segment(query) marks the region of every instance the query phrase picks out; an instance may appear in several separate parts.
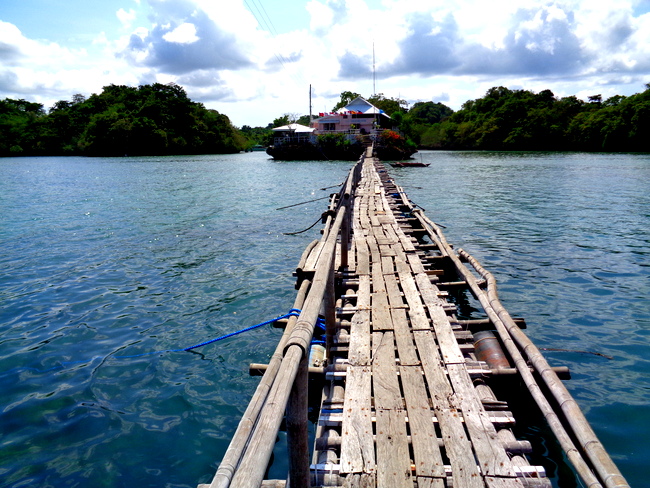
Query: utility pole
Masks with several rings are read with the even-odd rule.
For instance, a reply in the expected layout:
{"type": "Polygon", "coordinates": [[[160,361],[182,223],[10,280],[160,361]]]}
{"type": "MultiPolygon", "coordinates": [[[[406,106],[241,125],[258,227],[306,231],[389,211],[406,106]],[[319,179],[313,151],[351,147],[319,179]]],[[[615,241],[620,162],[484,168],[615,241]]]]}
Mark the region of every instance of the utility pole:
{"type": "Polygon", "coordinates": [[[312,86],[310,83],[309,88],[309,127],[311,127],[312,121],[312,86]]]}

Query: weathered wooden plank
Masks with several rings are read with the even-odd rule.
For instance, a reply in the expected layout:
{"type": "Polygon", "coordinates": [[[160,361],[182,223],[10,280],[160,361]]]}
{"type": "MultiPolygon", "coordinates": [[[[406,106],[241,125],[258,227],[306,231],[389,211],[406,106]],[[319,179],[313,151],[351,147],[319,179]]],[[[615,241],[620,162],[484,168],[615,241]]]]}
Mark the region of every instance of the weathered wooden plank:
{"type": "Polygon", "coordinates": [[[392,222],[384,225],[383,229],[387,239],[391,245],[401,244],[394,227],[397,225],[394,215],[392,217],[392,222]]]}
{"type": "Polygon", "coordinates": [[[441,349],[442,357],[446,364],[464,364],[464,357],[459,347],[450,324],[447,316],[436,293],[437,289],[430,282],[426,274],[420,273],[415,276],[415,280],[421,296],[428,310],[436,336],[441,349]]]}
{"type": "Polygon", "coordinates": [[[432,419],[432,412],[428,401],[428,397],[422,373],[422,369],[418,366],[406,366],[402,365],[399,369],[408,414],[412,445],[414,454],[415,472],[416,476],[423,476],[445,478],[445,470],[443,461],[438,444],[434,425],[432,419]]]}
{"type": "Polygon", "coordinates": [[[373,392],[375,400],[377,449],[376,448],[377,472],[377,485],[384,487],[413,488],[411,469],[411,463],[406,435],[405,413],[397,376],[397,369],[395,363],[395,347],[392,332],[372,335],[379,340],[379,344],[373,345],[376,350],[373,360],[373,392]]]}
{"type": "MultiPolygon", "coordinates": [[[[395,272],[393,259],[394,255],[386,255],[382,252],[381,264],[382,266],[382,273],[385,277],[386,285],[388,291],[388,284],[386,280],[386,276],[394,276],[395,272]]],[[[396,280],[392,280],[395,282],[397,292],[396,296],[400,295],[396,280]]]]}
{"type": "Polygon", "coordinates": [[[446,484],[443,479],[434,478],[430,478],[422,476],[417,476],[417,484],[418,488],[445,488],[446,484]]]}
{"type": "Polygon", "coordinates": [[[366,237],[365,236],[368,247],[370,255],[371,263],[379,263],[381,260],[381,255],[374,235],[371,231],[366,237]]]}
{"type": "Polygon", "coordinates": [[[460,419],[460,413],[455,409],[440,408],[436,407],[435,410],[440,426],[441,432],[446,454],[450,461],[451,469],[451,474],[454,481],[454,486],[459,486],[465,488],[481,488],[484,486],[480,472],[475,460],[471,443],[468,439],[464,426],[460,419]]]}
{"type": "Polygon", "coordinates": [[[414,274],[423,273],[427,272],[426,271],[422,262],[420,259],[416,254],[412,253],[408,253],[407,255],[408,261],[412,269],[414,274]]]}
{"type": "Polygon", "coordinates": [[[395,256],[396,254],[391,245],[379,245],[380,253],[381,251],[382,256],[395,256]]]}
{"type": "Polygon", "coordinates": [[[411,326],[414,330],[431,329],[431,327],[423,304],[418,291],[415,281],[410,273],[405,273],[403,272],[399,274],[400,283],[406,300],[409,306],[409,315],[411,322],[411,326]]]}
{"type": "Polygon", "coordinates": [[[457,402],[465,421],[465,426],[468,432],[477,457],[482,474],[486,476],[516,477],[516,473],[508,455],[502,447],[495,428],[490,421],[488,413],[484,409],[464,364],[448,364],[447,368],[450,380],[455,393],[454,397],[457,402]]]}
{"type": "Polygon", "coordinates": [[[370,275],[370,267],[369,262],[370,258],[367,243],[363,235],[359,236],[358,237],[356,233],[354,239],[356,245],[357,265],[357,273],[359,276],[366,275],[370,275]]]}
{"type": "Polygon", "coordinates": [[[376,488],[376,480],[374,475],[364,474],[351,474],[346,477],[342,488],[376,488]]]}
{"type": "Polygon", "coordinates": [[[392,309],[391,312],[393,323],[393,327],[398,354],[400,360],[400,364],[405,365],[419,365],[420,363],[416,351],[411,332],[409,328],[407,317],[406,310],[402,309],[392,309]]]}
{"type": "Polygon", "coordinates": [[[375,331],[391,330],[393,327],[386,288],[383,275],[381,259],[377,250],[377,258],[375,258],[373,252],[373,261],[371,265],[372,279],[372,288],[373,292],[371,296],[372,316],[372,324],[375,331]]]}
{"type": "Polygon", "coordinates": [[[367,275],[359,275],[359,286],[357,296],[357,311],[352,318],[350,330],[350,337],[348,358],[351,365],[366,365],[370,364],[370,348],[371,344],[370,325],[370,277],[367,275]]]}
{"type": "Polygon", "coordinates": [[[404,273],[410,273],[411,270],[406,257],[406,254],[397,245],[392,247],[395,251],[396,255],[394,258],[394,264],[397,274],[404,273]]]}
{"type": "Polygon", "coordinates": [[[387,246],[392,245],[397,243],[397,239],[396,238],[392,238],[387,234],[386,233],[386,229],[391,227],[387,226],[383,221],[382,224],[383,236],[381,237],[377,237],[377,241],[380,246],[387,246]]]}
{"type": "Polygon", "coordinates": [[[341,455],[340,459],[341,473],[373,473],[376,467],[375,462],[371,405],[371,366],[348,366],[347,373],[342,425],[341,455]]]}
{"type": "Polygon", "coordinates": [[[377,220],[377,225],[372,225],[372,231],[378,244],[383,244],[387,245],[386,238],[383,228],[385,227],[378,221],[377,212],[375,209],[374,216],[377,220]]]}
{"type": "Polygon", "coordinates": [[[522,481],[517,478],[504,478],[486,477],[485,480],[486,486],[489,488],[522,488],[525,486],[522,481]]]}
{"type": "Polygon", "coordinates": [[[453,390],[447,378],[437,345],[431,330],[421,330],[413,332],[424,371],[426,381],[435,413],[439,423],[446,454],[450,461],[455,486],[478,488],[483,486],[480,476],[480,472],[475,460],[471,444],[464,428],[460,413],[456,408],[453,399],[453,390]]]}
{"type": "Polygon", "coordinates": [[[383,278],[389,302],[391,319],[400,360],[402,365],[412,365],[419,364],[419,360],[416,353],[408,322],[406,311],[406,305],[399,288],[396,276],[392,271],[392,258],[383,257],[382,262],[383,278]]]}
{"type": "Polygon", "coordinates": [[[392,226],[392,227],[396,234],[402,246],[407,253],[415,253],[416,249],[410,237],[406,235],[396,222],[392,226]]]}
{"type": "MultiPolygon", "coordinates": [[[[373,292],[371,296],[372,312],[372,325],[373,331],[378,331],[391,330],[393,327],[387,294],[385,289],[373,292]]],[[[373,279],[373,285],[375,283],[373,279]]]]}
{"type": "Polygon", "coordinates": [[[363,229],[371,229],[371,224],[368,212],[368,202],[367,198],[362,198],[360,202],[359,211],[360,209],[359,216],[360,224],[363,229]]]}

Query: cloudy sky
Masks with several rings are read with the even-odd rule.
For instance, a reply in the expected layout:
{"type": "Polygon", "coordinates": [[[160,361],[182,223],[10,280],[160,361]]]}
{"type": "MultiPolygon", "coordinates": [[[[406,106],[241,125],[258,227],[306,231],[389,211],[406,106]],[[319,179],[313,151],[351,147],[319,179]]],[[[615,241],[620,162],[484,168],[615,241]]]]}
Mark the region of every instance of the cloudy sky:
{"type": "Polygon", "coordinates": [[[110,84],[178,83],[185,88],[191,98],[228,115],[235,125],[263,126],[285,113],[308,114],[310,83],[313,87],[312,106],[315,113],[332,109],[342,91],[353,91],[369,97],[374,92],[415,102],[433,100],[457,109],[467,100],[481,97],[492,86],[539,91],[550,88],[557,96],[629,95],[643,91],[650,80],[650,0],[215,0],[0,0],[0,97],[21,98],[51,106],[56,100],[70,100],[74,94],[90,95],[110,84]],[[373,46],[375,65],[373,82],[373,46]]]}

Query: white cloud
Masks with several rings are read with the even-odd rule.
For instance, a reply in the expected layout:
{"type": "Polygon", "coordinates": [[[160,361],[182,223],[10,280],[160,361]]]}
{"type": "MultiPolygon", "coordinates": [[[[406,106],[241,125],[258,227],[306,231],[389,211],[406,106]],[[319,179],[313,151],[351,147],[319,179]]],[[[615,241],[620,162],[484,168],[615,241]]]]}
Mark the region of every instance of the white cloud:
{"type": "Polygon", "coordinates": [[[183,44],[190,44],[195,42],[199,40],[199,37],[197,37],[197,30],[194,24],[185,22],[177,27],[173,30],[163,35],[162,37],[165,41],[174,43],[183,44]]]}
{"type": "Polygon", "coordinates": [[[100,91],[102,86],[112,83],[137,83],[137,79],[128,67],[111,57],[105,58],[101,53],[107,41],[104,34],[100,34],[94,43],[86,49],[70,49],[56,43],[27,39],[15,25],[0,21],[0,57],[2,68],[0,68],[0,92],[3,96],[25,98],[51,106],[56,100],[69,99],[76,93],[88,94],[100,91]],[[100,51],[95,53],[95,47],[100,51]]]}
{"type": "Polygon", "coordinates": [[[136,18],[137,14],[136,14],[135,10],[131,9],[128,12],[121,7],[116,13],[117,18],[119,19],[122,24],[124,28],[130,28],[136,18]]]}
{"type": "Polygon", "coordinates": [[[307,90],[312,83],[314,112],[329,110],[343,90],[372,95],[373,44],[376,58],[377,92],[414,101],[431,99],[442,93],[451,107],[458,108],[467,99],[480,97],[492,86],[522,87],[539,91],[548,88],[562,96],[580,92],[627,95],[642,90],[650,73],[650,13],[643,13],[638,0],[542,0],[455,0],[428,0],[421,2],[390,0],[285,0],[284,11],[299,11],[309,16],[295,30],[273,35],[273,22],[278,14],[269,1],[148,0],[134,9],[118,9],[113,32],[103,26],[93,41],[77,51],[60,44],[26,38],[15,25],[0,22],[0,96],[20,92],[41,97],[51,94],[88,92],[109,83],[176,82],[184,86],[190,96],[224,112],[237,124],[262,125],[285,112],[308,113],[307,90]]]}

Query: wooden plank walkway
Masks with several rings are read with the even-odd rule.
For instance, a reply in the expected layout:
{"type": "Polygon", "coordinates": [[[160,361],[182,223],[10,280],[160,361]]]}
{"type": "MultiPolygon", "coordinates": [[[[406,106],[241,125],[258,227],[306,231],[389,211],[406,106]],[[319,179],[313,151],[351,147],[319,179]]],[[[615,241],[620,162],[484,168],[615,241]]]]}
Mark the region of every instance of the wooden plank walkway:
{"type": "Polygon", "coordinates": [[[542,415],[584,487],[630,488],[597,439],[578,406],[556,375],[563,368],[552,368],[499,302],[493,277],[463,250],[453,250],[436,224],[426,217],[394,182],[369,148],[367,154],[354,166],[339,193],[332,195],[321,240],[308,245],[296,271],[299,285],[294,307],[300,313],[287,319],[286,329],[268,365],[251,365],[251,370],[265,372],[211,483],[198,488],[318,487],[459,488],[549,488],[551,484],[542,466],[531,465],[525,456],[533,450],[529,442],[516,439],[513,429],[515,419],[508,406],[490,387],[495,376],[514,380],[498,394],[527,394],[542,415]],[[283,418],[286,424],[289,472],[287,480],[263,480],[283,418]],[[308,445],[308,373],[325,374],[311,464],[308,445]],[[460,321],[447,289],[469,288],[488,318],[460,321]],[[308,368],[308,355],[320,315],[326,318],[326,367],[308,368]]]}
{"type": "Polygon", "coordinates": [[[469,372],[476,367],[476,360],[463,352],[456,337],[459,327],[452,324],[451,306],[444,298],[445,294],[431,281],[435,274],[423,263],[416,240],[407,233],[410,229],[399,221],[401,211],[389,179],[381,180],[386,171],[375,158],[367,157],[355,195],[347,283],[354,283],[353,293],[346,296],[347,304],[339,309],[339,323],[345,324],[330,354],[330,361],[345,366],[345,372],[332,374],[316,435],[337,440],[335,445],[317,441],[323,449],[314,453],[313,480],[325,486],[432,487],[518,487],[546,485],[542,467],[529,466],[520,456],[514,462],[501,439],[515,436],[498,435],[505,422],[507,428],[512,416],[503,410],[492,412],[487,410],[469,372]]]}

